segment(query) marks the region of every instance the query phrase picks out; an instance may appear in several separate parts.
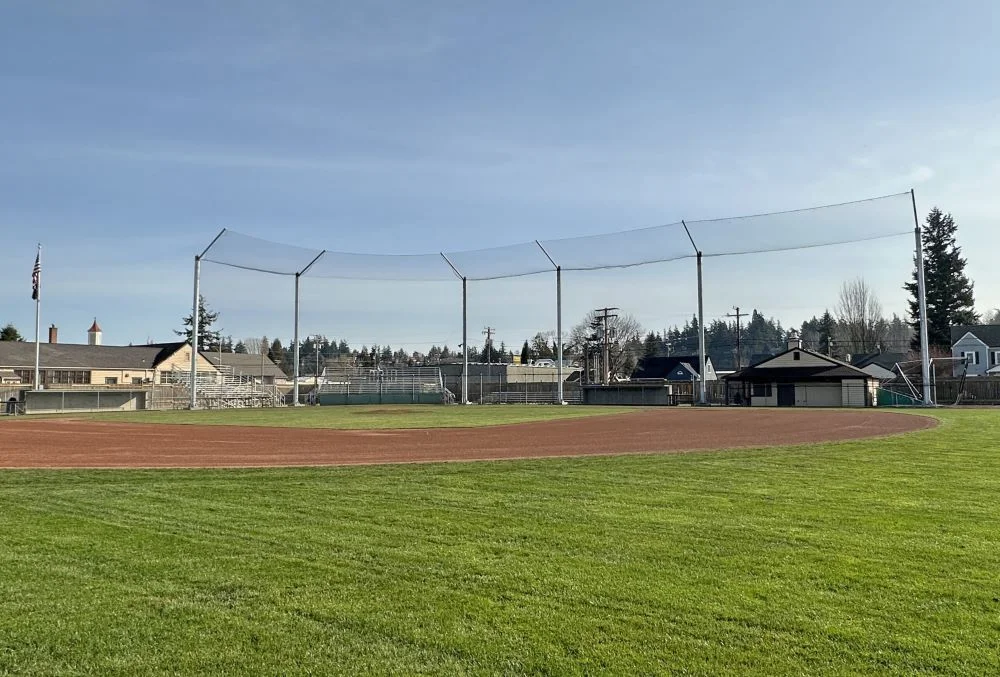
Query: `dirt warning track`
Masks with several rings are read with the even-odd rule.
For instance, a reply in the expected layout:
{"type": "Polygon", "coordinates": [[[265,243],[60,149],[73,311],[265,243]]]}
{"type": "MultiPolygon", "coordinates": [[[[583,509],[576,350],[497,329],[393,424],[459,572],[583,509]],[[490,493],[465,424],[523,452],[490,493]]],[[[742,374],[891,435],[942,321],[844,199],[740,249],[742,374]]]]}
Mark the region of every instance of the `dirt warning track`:
{"type": "Polygon", "coordinates": [[[455,461],[657,452],[663,453],[798,444],[880,436],[934,427],[936,421],[926,417],[868,410],[836,411],[718,409],[667,409],[629,414],[491,427],[414,430],[348,430],[186,425],[132,424],[71,420],[23,420],[0,425],[0,468],[139,468],[297,466],[455,461]]]}

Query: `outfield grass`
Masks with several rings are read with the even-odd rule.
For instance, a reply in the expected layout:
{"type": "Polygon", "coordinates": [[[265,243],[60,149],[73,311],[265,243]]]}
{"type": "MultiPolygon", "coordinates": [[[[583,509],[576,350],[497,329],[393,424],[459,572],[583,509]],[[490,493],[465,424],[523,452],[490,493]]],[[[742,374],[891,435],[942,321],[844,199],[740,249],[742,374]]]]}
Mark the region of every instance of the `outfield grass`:
{"type": "Polygon", "coordinates": [[[514,673],[907,674],[918,672],[997,674],[1000,657],[1000,411],[942,411],[939,429],[891,438],[795,448],[665,456],[598,457],[488,463],[239,471],[11,471],[0,473],[0,673],[133,675],[146,674],[514,673]]]}
{"type": "MultiPolygon", "coordinates": [[[[443,428],[492,426],[635,412],[637,407],[590,407],[537,405],[470,406],[415,405],[344,406],[296,407],[250,409],[113,412],[68,415],[72,418],[116,422],[172,424],[224,425],[338,429],[443,428]]],[[[29,420],[28,416],[19,420],[29,420]]]]}

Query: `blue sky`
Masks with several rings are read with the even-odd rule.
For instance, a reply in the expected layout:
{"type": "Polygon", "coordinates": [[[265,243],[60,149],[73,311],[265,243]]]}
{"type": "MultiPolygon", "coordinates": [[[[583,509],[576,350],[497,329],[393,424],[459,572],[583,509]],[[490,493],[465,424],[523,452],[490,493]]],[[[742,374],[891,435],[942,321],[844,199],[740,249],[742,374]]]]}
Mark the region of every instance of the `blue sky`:
{"type": "MultiPolygon", "coordinates": [[[[279,241],[350,252],[424,253],[613,231],[677,221],[796,208],[915,189],[922,216],[934,203],[955,215],[981,310],[1000,305],[1000,275],[992,267],[1000,216],[1000,99],[995,76],[1000,11],[996,3],[672,3],[254,2],[206,3],[85,0],[74,2],[0,2],[0,226],[4,255],[0,273],[0,318],[33,333],[29,282],[36,241],[44,244],[43,325],[58,324],[64,342],[81,342],[94,315],[105,329],[107,344],[167,340],[191,304],[191,258],[223,227],[279,241]]],[[[860,274],[873,281],[888,312],[904,312],[910,243],[904,238],[870,245],[710,262],[705,314],[715,318],[737,303],[795,323],[834,305],[840,281],[860,274]]],[[[424,349],[429,342],[459,342],[460,312],[457,284],[321,281],[304,288],[303,332],[424,349]]],[[[694,312],[692,262],[679,262],[626,271],[569,276],[565,297],[567,326],[591,307],[619,305],[652,329],[683,321],[694,312]]],[[[291,280],[206,266],[204,291],[228,334],[291,335],[291,280]]],[[[554,326],[551,276],[472,285],[470,332],[490,323],[509,344],[554,326]]]]}

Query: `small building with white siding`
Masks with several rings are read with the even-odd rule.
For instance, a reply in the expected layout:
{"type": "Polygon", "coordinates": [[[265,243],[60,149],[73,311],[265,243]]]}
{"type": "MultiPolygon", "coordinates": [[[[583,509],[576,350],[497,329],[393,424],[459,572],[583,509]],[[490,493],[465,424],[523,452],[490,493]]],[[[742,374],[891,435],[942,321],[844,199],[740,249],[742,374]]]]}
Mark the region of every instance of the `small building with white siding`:
{"type": "Polygon", "coordinates": [[[734,403],[752,406],[843,407],[861,407],[876,406],[878,379],[871,374],[840,360],[803,348],[797,339],[792,339],[786,351],[752,365],[726,378],[729,392],[728,400],[734,403]]]}

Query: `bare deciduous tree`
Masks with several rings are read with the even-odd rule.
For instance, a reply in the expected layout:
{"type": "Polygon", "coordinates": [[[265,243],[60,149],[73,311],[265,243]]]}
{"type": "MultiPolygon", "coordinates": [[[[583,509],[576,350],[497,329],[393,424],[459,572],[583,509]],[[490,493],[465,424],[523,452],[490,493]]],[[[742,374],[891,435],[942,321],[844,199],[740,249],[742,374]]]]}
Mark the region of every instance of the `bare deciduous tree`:
{"type": "Polygon", "coordinates": [[[263,346],[262,343],[262,338],[248,337],[241,341],[246,348],[248,354],[258,355],[267,352],[271,345],[263,346]]]}
{"type": "MultiPolygon", "coordinates": [[[[637,320],[629,314],[620,314],[608,321],[610,374],[612,378],[617,377],[630,377],[634,370],[643,351],[642,339],[643,329],[637,320]]],[[[591,310],[581,322],[573,327],[566,343],[567,350],[581,356],[589,347],[598,348],[603,344],[603,330],[598,328],[601,322],[599,316],[591,310]]]]}
{"type": "Polygon", "coordinates": [[[860,277],[842,284],[836,311],[838,322],[849,345],[849,352],[855,354],[868,353],[876,351],[885,338],[888,327],[884,317],[880,301],[864,279],[860,277]]]}
{"type": "Polygon", "coordinates": [[[993,309],[993,310],[985,312],[982,317],[982,322],[985,324],[1000,324],[1000,309],[993,309]]]}

